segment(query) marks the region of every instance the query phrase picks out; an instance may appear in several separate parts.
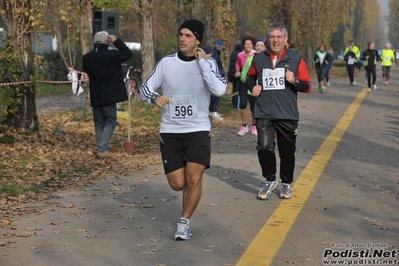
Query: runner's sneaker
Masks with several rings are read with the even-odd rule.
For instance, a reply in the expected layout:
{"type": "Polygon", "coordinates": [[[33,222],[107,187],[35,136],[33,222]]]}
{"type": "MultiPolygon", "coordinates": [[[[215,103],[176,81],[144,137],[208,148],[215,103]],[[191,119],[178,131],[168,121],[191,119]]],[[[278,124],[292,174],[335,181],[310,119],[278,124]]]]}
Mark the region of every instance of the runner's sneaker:
{"type": "Polygon", "coordinates": [[[263,184],[264,184],[262,188],[260,190],[258,194],[258,197],[263,200],[265,200],[269,199],[272,195],[272,193],[274,190],[278,185],[278,181],[277,179],[273,181],[264,181],[263,184]]]}
{"type": "Polygon", "coordinates": [[[174,240],[189,240],[192,234],[189,226],[186,220],[181,219],[177,224],[177,229],[174,235],[174,240]]]}
{"type": "Polygon", "coordinates": [[[292,196],[292,190],[290,184],[284,183],[283,183],[281,187],[281,191],[280,196],[281,199],[290,199],[292,196]]]}
{"type": "Polygon", "coordinates": [[[353,81],[353,85],[356,85],[356,81],[353,81]]]}
{"type": "Polygon", "coordinates": [[[253,135],[257,135],[257,129],[255,125],[254,124],[251,128],[251,134],[253,135]]]}
{"type": "Polygon", "coordinates": [[[211,118],[215,120],[220,120],[218,121],[222,120],[223,120],[223,119],[220,114],[216,112],[212,112],[210,116],[211,118]]]}
{"type": "Polygon", "coordinates": [[[319,86],[318,91],[319,93],[323,93],[323,89],[320,87],[319,86]]]}
{"type": "Polygon", "coordinates": [[[375,90],[377,90],[377,87],[374,83],[373,88],[375,90]]]}
{"type": "Polygon", "coordinates": [[[329,87],[330,87],[330,83],[329,81],[325,84],[329,87]]]}
{"type": "Polygon", "coordinates": [[[249,130],[247,125],[244,126],[243,124],[237,134],[240,136],[244,136],[249,130]]]}
{"type": "Polygon", "coordinates": [[[371,88],[368,88],[368,93],[371,93],[371,88]]]}

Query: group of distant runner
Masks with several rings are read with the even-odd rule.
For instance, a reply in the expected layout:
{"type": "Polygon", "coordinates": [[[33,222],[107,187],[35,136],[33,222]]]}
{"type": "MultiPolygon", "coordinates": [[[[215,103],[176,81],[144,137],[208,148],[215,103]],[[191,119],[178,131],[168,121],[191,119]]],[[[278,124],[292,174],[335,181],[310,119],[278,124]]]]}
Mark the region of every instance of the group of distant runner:
{"type": "MultiPolygon", "coordinates": [[[[342,55],[345,62],[350,82],[350,86],[353,87],[356,83],[356,78],[360,73],[362,65],[364,66],[366,81],[367,86],[368,84],[368,92],[370,92],[377,89],[376,80],[376,67],[380,62],[382,66],[382,82],[387,86],[389,86],[390,73],[393,62],[397,67],[399,59],[399,49],[393,50],[388,42],[383,50],[377,51],[375,48],[375,43],[371,42],[367,43],[367,49],[362,52],[360,50],[352,39],[342,55]]],[[[329,77],[329,69],[330,71],[334,59],[332,50],[326,51],[325,45],[321,44],[315,53],[313,59],[315,66],[319,86],[318,90],[321,94],[326,90],[325,86],[330,86],[329,77]]]]}

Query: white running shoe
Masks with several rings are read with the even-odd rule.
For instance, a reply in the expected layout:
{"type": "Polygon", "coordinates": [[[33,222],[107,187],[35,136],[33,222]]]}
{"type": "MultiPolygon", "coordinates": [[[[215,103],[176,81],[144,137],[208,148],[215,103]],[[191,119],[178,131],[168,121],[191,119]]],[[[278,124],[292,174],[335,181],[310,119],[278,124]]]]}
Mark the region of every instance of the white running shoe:
{"type": "Polygon", "coordinates": [[[368,93],[371,93],[371,88],[368,88],[368,93]]]}
{"type": "Polygon", "coordinates": [[[292,190],[290,184],[286,183],[283,183],[281,187],[281,191],[280,196],[281,199],[290,199],[292,196],[292,190]]]}
{"type": "Polygon", "coordinates": [[[220,114],[216,112],[212,112],[210,116],[211,118],[215,120],[220,120],[218,121],[222,120],[223,120],[223,119],[220,114]]]}
{"type": "Polygon", "coordinates": [[[373,88],[375,90],[377,90],[377,87],[374,83],[373,88]]]}
{"type": "Polygon", "coordinates": [[[264,181],[263,184],[264,184],[263,186],[258,193],[258,197],[263,200],[265,200],[269,199],[272,195],[272,193],[274,190],[278,185],[278,181],[277,179],[273,181],[264,181]]]}
{"type": "Polygon", "coordinates": [[[177,224],[177,229],[174,235],[174,240],[186,240],[190,239],[191,235],[192,235],[191,230],[189,225],[188,225],[186,220],[181,219],[177,224]]]}
{"type": "Polygon", "coordinates": [[[356,85],[356,81],[353,81],[353,85],[356,85]]]}
{"type": "Polygon", "coordinates": [[[249,125],[244,126],[243,124],[240,128],[240,129],[237,134],[240,136],[243,136],[249,131],[248,126],[249,125]]]}

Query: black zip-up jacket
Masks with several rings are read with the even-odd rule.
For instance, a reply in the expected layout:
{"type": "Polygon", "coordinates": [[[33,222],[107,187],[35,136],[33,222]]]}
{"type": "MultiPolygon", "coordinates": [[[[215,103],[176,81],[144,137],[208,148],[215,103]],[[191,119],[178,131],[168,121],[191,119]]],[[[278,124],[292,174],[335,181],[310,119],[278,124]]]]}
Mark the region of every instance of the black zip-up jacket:
{"type": "Polygon", "coordinates": [[[320,69],[330,64],[334,59],[332,55],[326,51],[321,52],[319,49],[318,51],[316,51],[313,58],[313,62],[315,63],[315,67],[316,69],[320,69]],[[319,53],[325,53],[325,56],[323,62],[319,62],[319,53]]]}
{"type": "Polygon", "coordinates": [[[352,51],[348,51],[344,56],[344,62],[345,60],[347,67],[348,65],[349,56],[351,56],[352,57],[354,61],[352,65],[354,66],[356,62],[356,58],[357,60],[355,53],[352,51]]]}
{"type": "MultiPolygon", "coordinates": [[[[295,86],[289,83],[285,79],[285,89],[275,90],[262,90],[261,94],[257,97],[254,114],[254,118],[265,118],[271,120],[275,120],[279,119],[286,120],[294,120],[299,121],[299,113],[297,105],[297,92],[309,92],[311,88],[310,84],[310,80],[307,73],[306,74],[307,80],[299,80],[299,84],[295,86]]],[[[263,69],[270,69],[282,68],[292,71],[297,78],[298,76],[298,70],[301,56],[293,51],[287,50],[281,59],[274,68],[272,64],[272,60],[268,51],[256,54],[255,54],[252,63],[256,71],[259,85],[262,86],[262,77],[263,69]]],[[[257,81],[250,77],[247,77],[247,83],[251,91],[257,81]]]]}
{"type": "Polygon", "coordinates": [[[377,62],[381,61],[379,59],[378,53],[375,49],[373,50],[367,49],[363,52],[362,59],[364,61],[364,65],[366,69],[370,69],[375,68],[376,64],[376,62],[377,62]],[[366,58],[367,54],[369,56],[368,61],[366,58]]]}
{"type": "Polygon", "coordinates": [[[83,56],[83,62],[82,69],[88,74],[90,82],[90,100],[92,106],[99,106],[112,104],[128,100],[127,91],[124,82],[124,76],[122,70],[121,63],[125,62],[132,57],[133,53],[125,44],[122,40],[118,38],[113,43],[118,50],[114,49],[109,49],[108,45],[104,43],[97,44],[93,50],[83,56]]]}

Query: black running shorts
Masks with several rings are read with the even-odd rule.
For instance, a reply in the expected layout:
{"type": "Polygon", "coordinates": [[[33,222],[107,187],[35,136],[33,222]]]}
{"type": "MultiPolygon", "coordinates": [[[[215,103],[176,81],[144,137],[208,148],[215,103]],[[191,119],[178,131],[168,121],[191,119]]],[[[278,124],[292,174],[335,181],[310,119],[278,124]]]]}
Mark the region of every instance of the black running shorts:
{"type": "Polygon", "coordinates": [[[186,166],[187,162],[192,162],[205,165],[206,170],[210,165],[210,158],[211,154],[210,141],[210,131],[199,131],[201,132],[181,133],[161,133],[159,138],[161,153],[165,174],[167,174],[186,166]]]}

